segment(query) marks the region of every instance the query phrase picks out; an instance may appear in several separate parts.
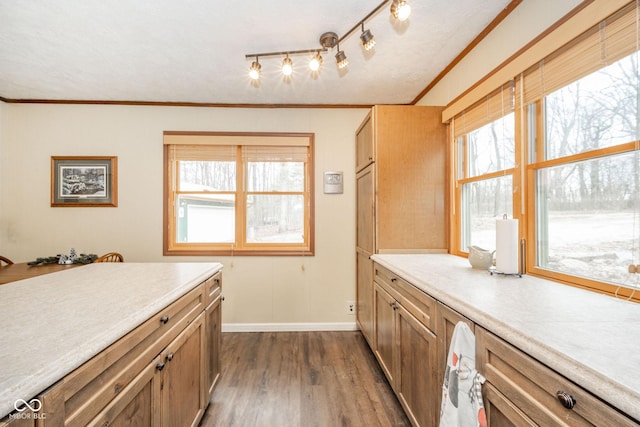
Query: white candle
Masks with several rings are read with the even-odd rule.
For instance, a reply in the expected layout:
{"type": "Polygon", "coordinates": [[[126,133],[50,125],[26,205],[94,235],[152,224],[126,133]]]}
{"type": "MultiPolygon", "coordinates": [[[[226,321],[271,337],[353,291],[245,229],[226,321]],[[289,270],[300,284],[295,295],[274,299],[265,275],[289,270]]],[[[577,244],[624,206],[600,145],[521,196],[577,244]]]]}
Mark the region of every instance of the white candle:
{"type": "Polygon", "coordinates": [[[519,273],[519,267],[518,262],[519,258],[518,235],[518,219],[502,219],[496,221],[496,271],[500,273],[509,274],[515,274],[519,273]]]}

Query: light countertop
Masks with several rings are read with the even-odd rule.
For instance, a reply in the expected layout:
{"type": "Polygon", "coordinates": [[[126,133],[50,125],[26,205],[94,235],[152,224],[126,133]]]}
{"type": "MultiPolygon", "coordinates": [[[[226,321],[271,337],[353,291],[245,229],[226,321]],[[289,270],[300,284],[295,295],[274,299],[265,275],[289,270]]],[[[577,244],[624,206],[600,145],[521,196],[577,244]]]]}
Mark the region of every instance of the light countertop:
{"type": "Polygon", "coordinates": [[[395,255],[373,255],[372,259],[423,291],[485,328],[627,414],[640,421],[640,304],[630,302],[565,285],[525,275],[520,278],[516,276],[492,275],[487,271],[472,269],[465,258],[449,255],[395,255]]]}
{"type": "Polygon", "coordinates": [[[142,323],[175,301],[223,267],[218,263],[98,263],[11,283],[0,286],[0,419],[14,410],[16,399],[30,400],[142,323]]]}

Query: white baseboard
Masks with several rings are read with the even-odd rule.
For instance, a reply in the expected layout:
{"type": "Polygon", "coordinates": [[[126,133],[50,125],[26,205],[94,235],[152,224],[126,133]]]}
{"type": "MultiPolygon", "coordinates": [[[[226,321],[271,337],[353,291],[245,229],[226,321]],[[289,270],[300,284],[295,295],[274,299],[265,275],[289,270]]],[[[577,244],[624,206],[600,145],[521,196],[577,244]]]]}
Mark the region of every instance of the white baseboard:
{"type": "Polygon", "coordinates": [[[222,324],[222,332],[281,332],[304,331],[355,331],[359,330],[355,322],[346,322],[344,323],[246,323],[240,324],[236,323],[232,324],[222,324]]]}

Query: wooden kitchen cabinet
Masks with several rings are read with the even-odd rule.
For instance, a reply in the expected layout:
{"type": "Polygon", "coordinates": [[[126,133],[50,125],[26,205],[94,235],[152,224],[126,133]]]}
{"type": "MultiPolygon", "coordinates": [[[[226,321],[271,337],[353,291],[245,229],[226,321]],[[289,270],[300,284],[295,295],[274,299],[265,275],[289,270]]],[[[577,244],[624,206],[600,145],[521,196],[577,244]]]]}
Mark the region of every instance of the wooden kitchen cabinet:
{"type": "Polygon", "coordinates": [[[201,313],[164,351],[161,356],[161,365],[155,365],[161,378],[160,405],[161,416],[160,425],[166,427],[179,427],[196,426],[202,417],[208,402],[208,392],[206,388],[205,327],[204,322],[205,314],[201,313]]]}
{"type": "Polygon", "coordinates": [[[433,331],[435,306],[436,302],[387,270],[377,265],[375,269],[374,301],[375,321],[375,342],[374,353],[406,413],[414,426],[436,426],[438,408],[436,402],[439,389],[436,379],[437,367],[437,340],[433,331]]]}
{"type": "Polygon", "coordinates": [[[495,426],[547,425],[562,426],[639,426],[636,422],[630,419],[566,378],[482,328],[476,327],[476,368],[487,380],[482,388],[488,425],[495,426]],[[568,408],[563,405],[563,401],[567,403],[568,408]]]}
{"type": "Polygon", "coordinates": [[[207,400],[210,400],[221,373],[221,365],[220,352],[222,341],[222,288],[221,273],[218,273],[205,283],[208,306],[205,310],[206,360],[206,380],[207,400]]]}
{"type": "Polygon", "coordinates": [[[160,426],[190,426],[198,424],[206,408],[219,374],[221,277],[219,273],[189,292],[72,372],[40,396],[47,417],[37,423],[40,427],[85,425],[160,426]]]}
{"type": "Polygon", "coordinates": [[[373,333],[373,261],[369,258],[374,252],[374,218],[375,214],[374,173],[373,165],[369,164],[366,168],[357,173],[356,178],[357,219],[356,258],[356,320],[366,340],[372,345],[373,333]]]}
{"type": "Polygon", "coordinates": [[[374,346],[373,313],[369,308],[373,302],[372,264],[366,263],[365,259],[376,253],[402,253],[447,252],[446,229],[447,225],[446,192],[446,128],[441,122],[442,107],[378,105],[373,107],[356,131],[356,189],[357,217],[356,256],[358,264],[356,282],[356,302],[357,322],[370,346],[374,346]]]}

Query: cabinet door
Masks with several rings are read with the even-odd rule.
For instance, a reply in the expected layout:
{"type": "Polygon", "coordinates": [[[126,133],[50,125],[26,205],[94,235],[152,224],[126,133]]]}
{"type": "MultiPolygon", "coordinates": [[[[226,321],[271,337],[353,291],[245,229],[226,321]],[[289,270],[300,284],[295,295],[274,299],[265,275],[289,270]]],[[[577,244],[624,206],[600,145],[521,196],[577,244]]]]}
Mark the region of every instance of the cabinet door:
{"type": "Polygon", "coordinates": [[[395,337],[396,317],[395,312],[397,305],[395,299],[378,284],[375,283],[374,301],[375,319],[375,354],[381,366],[391,385],[395,388],[395,365],[394,360],[395,354],[395,337]]]}
{"type": "Polygon", "coordinates": [[[397,315],[397,324],[396,328],[398,344],[398,373],[396,390],[401,403],[414,426],[432,426],[436,425],[437,396],[440,390],[436,382],[437,362],[437,348],[436,336],[423,324],[401,305],[397,305],[396,311],[397,315]]]}
{"type": "Polygon", "coordinates": [[[370,254],[358,249],[356,254],[357,272],[356,305],[356,309],[357,321],[361,331],[369,344],[372,345],[373,333],[373,262],[370,258],[370,254]]]}
{"type": "Polygon", "coordinates": [[[101,413],[89,422],[88,426],[135,427],[158,427],[160,422],[159,409],[157,405],[160,391],[160,376],[156,374],[161,367],[161,357],[159,356],[147,366],[101,413]]]}
{"type": "Polygon", "coordinates": [[[356,173],[374,161],[374,152],[373,129],[371,112],[365,119],[359,128],[356,132],[356,173]]]}
{"type": "Polygon", "coordinates": [[[164,365],[161,380],[161,405],[162,411],[161,420],[162,426],[180,427],[196,426],[203,415],[207,400],[205,396],[204,372],[205,368],[204,349],[205,330],[204,325],[204,314],[202,314],[181,333],[161,354],[164,365]]]}
{"type": "Polygon", "coordinates": [[[441,120],[441,107],[378,105],[374,107],[375,132],[376,168],[376,219],[378,226],[376,240],[377,250],[405,250],[409,252],[431,249],[438,249],[442,250],[447,248],[447,223],[448,215],[446,199],[446,129],[441,120]]]}
{"type": "Polygon", "coordinates": [[[357,221],[356,238],[356,247],[370,254],[375,253],[375,210],[374,177],[374,170],[373,165],[371,165],[356,175],[356,183],[357,221]]]}
{"type": "Polygon", "coordinates": [[[538,426],[530,419],[511,402],[502,395],[489,383],[483,384],[483,397],[487,420],[487,425],[494,427],[538,426]]]}
{"type": "Polygon", "coordinates": [[[221,296],[218,296],[207,308],[205,312],[206,348],[206,358],[207,362],[206,373],[207,400],[209,401],[216,385],[221,372],[220,352],[221,346],[221,296]]]}

